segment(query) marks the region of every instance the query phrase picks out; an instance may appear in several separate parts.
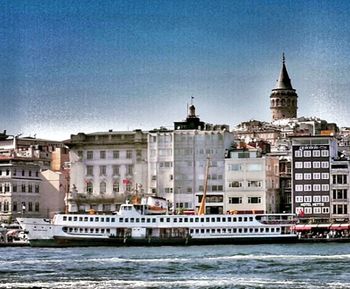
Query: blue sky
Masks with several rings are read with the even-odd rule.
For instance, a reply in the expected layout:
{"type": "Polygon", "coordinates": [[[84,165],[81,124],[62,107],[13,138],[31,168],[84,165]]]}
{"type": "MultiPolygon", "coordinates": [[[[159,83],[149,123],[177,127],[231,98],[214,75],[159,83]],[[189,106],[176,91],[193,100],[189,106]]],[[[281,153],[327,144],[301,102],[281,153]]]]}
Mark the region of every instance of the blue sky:
{"type": "Polygon", "coordinates": [[[346,1],[116,1],[4,1],[0,1],[0,130],[7,129],[9,133],[35,134],[39,137],[55,139],[68,139],[71,133],[116,130],[150,129],[162,126],[172,127],[174,121],[182,120],[186,115],[186,105],[193,95],[197,111],[203,121],[210,123],[236,125],[240,122],[255,119],[270,121],[269,96],[280,72],[282,51],[286,54],[287,69],[299,96],[299,116],[316,116],[342,126],[350,126],[349,100],[350,74],[350,2],[346,1]]]}

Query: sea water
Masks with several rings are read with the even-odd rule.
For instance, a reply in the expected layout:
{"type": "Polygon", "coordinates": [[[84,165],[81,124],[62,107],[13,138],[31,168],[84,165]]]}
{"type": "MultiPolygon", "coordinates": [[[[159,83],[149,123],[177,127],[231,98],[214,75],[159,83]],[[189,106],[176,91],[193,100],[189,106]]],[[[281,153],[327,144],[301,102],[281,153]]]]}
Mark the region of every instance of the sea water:
{"type": "Polygon", "coordinates": [[[292,244],[270,245],[239,245],[172,247],[144,247],[50,248],[0,248],[0,288],[157,288],[316,288],[350,288],[350,244],[328,243],[330,244],[292,244]]]}

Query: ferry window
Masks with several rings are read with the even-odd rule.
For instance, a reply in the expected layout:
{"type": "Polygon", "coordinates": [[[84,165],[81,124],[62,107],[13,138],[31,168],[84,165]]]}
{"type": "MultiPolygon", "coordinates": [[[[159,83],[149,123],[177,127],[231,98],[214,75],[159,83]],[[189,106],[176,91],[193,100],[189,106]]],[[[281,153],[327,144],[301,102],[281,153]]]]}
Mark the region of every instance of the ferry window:
{"type": "Polygon", "coordinates": [[[164,218],[160,218],[160,222],[164,222],[164,218]]]}
{"type": "Polygon", "coordinates": [[[253,217],[249,217],[249,221],[253,221],[253,217]]]}
{"type": "Polygon", "coordinates": [[[255,228],[255,233],[258,233],[259,232],[258,228],[255,228]]]}
{"type": "Polygon", "coordinates": [[[222,218],[222,222],[226,222],[226,218],[224,218],[226,217],[222,218]]]}
{"type": "Polygon", "coordinates": [[[210,218],[208,216],[206,219],[206,222],[210,222],[210,218]]]}
{"type": "Polygon", "coordinates": [[[217,229],[217,233],[221,233],[221,229],[217,229]]]}
{"type": "Polygon", "coordinates": [[[90,228],[90,233],[93,233],[93,228],[90,228]]]}
{"type": "Polygon", "coordinates": [[[111,218],[111,222],[115,222],[115,218],[111,218]]]}
{"type": "Polygon", "coordinates": [[[264,228],[260,228],[260,233],[263,233],[264,232],[264,228]]]}
{"type": "Polygon", "coordinates": [[[156,218],[152,218],[152,222],[155,223],[156,223],[156,218]]]}
{"type": "Polygon", "coordinates": [[[246,228],[244,228],[244,233],[247,233],[248,231],[248,229],[246,228]]]}
{"type": "Polygon", "coordinates": [[[145,222],[145,218],[141,218],[141,222],[144,223],[145,222]]]}
{"type": "Polygon", "coordinates": [[[72,217],[68,217],[68,221],[72,221],[72,217]]]}
{"type": "Polygon", "coordinates": [[[79,230],[81,234],[83,232],[83,228],[81,228],[79,230]]]}
{"type": "Polygon", "coordinates": [[[238,220],[238,222],[242,222],[242,217],[239,217],[238,220]]]}
{"type": "Polygon", "coordinates": [[[88,233],[88,229],[86,227],[84,231],[86,232],[84,233],[88,233]]]}
{"type": "Polygon", "coordinates": [[[235,222],[237,222],[237,219],[234,217],[232,221],[235,222]]]}
{"type": "Polygon", "coordinates": [[[170,218],[166,218],[166,222],[170,222],[170,218]]]}
{"type": "Polygon", "coordinates": [[[108,216],[106,219],[106,222],[110,222],[110,218],[108,216]]]}
{"type": "Polygon", "coordinates": [[[81,217],[79,217],[79,221],[83,221],[83,218],[81,217]]]}
{"type": "Polygon", "coordinates": [[[202,218],[204,217],[200,218],[200,222],[204,222],[204,218],[202,218]]]}
{"type": "Polygon", "coordinates": [[[199,218],[195,218],[195,222],[199,222],[199,218]]]}
{"type": "Polygon", "coordinates": [[[98,222],[99,220],[99,218],[97,217],[95,217],[95,222],[98,222]]]}
{"type": "Polygon", "coordinates": [[[276,228],[276,232],[279,232],[280,230],[280,228],[276,228]]]}
{"type": "Polygon", "coordinates": [[[101,229],[101,233],[104,233],[105,231],[105,229],[101,229]]]}
{"type": "Polygon", "coordinates": [[[151,220],[148,218],[146,219],[147,223],[150,223],[151,220]]]}
{"type": "Polygon", "coordinates": [[[87,222],[88,221],[88,217],[84,217],[84,221],[87,222]]]}
{"type": "Polygon", "coordinates": [[[125,218],[125,223],[126,223],[130,220],[128,218],[125,218]]]}
{"type": "Polygon", "coordinates": [[[269,232],[269,228],[266,228],[266,232],[269,232]]]}
{"type": "Polygon", "coordinates": [[[199,232],[199,229],[195,229],[195,231],[198,235],[199,232]]]}
{"type": "Polygon", "coordinates": [[[228,222],[231,222],[232,220],[231,216],[230,218],[229,216],[227,219],[228,222]]]}
{"type": "Polygon", "coordinates": [[[139,223],[141,221],[139,220],[141,219],[137,218],[135,219],[136,223],[139,223]]]}
{"type": "Polygon", "coordinates": [[[217,217],[217,222],[220,222],[220,217],[217,217]]]}
{"type": "Polygon", "coordinates": [[[100,218],[102,219],[99,221],[104,222],[104,218],[100,218]]]}
{"type": "Polygon", "coordinates": [[[210,233],[210,229],[206,229],[206,233],[210,233]]]}
{"type": "Polygon", "coordinates": [[[249,231],[251,233],[253,233],[253,228],[250,228],[249,231]]]}
{"type": "Polygon", "coordinates": [[[223,231],[221,232],[226,233],[226,229],[225,228],[221,230],[223,231]]]}
{"type": "Polygon", "coordinates": [[[229,232],[227,233],[232,233],[232,229],[230,228],[229,227],[227,231],[229,232]]]}
{"type": "Polygon", "coordinates": [[[184,222],[188,222],[188,218],[184,218],[184,222]]]}
{"type": "Polygon", "coordinates": [[[110,229],[106,229],[106,232],[109,233],[110,233],[110,229]]]}
{"type": "Polygon", "coordinates": [[[237,229],[235,228],[233,228],[233,233],[237,233],[237,229]]]}
{"type": "Polygon", "coordinates": [[[246,217],[244,217],[244,222],[247,222],[248,220],[248,218],[246,217]]]}
{"type": "Polygon", "coordinates": [[[211,222],[215,222],[215,218],[211,218],[211,222]]]}
{"type": "Polygon", "coordinates": [[[67,227],[63,227],[62,231],[63,229],[63,232],[67,232],[67,227]]]}
{"type": "Polygon", "coordinates": [[[120,217],[119,222],[123,222],[123,218],[121,218],[120,217]]]}
{"type": "Polygon", "coordinates": [[[63,221],[67,221],[67,216],[63,216],[63,221]]]}
{"type": "Polygon", "coordinates": [[[189,218],[189,222],[193,223],[191,222],[193,222],[193,218],[189,218]]]}
{"type": "Polygon", "coordinates": [[[190,233],[193,233],[193,229],[190,229],[190,233]]]}
{"type": "Polygon", "coordinates": [[[133,223],[134,223],[134,218],[130,218],[130,222],[133,223]]]}
{"type": "Polygon", "coordinates": [[[205,233],[205,230],[203,229],[201,229],[201,233],[205,233]]]}
{"type": "Polygon", "coordinates": [[[72,232],[74,230],[71,228],[69,228],[69,232],[72,232]]]}
{"type": "Polygon", "coordinates": [[[271,232],[275,232],[275,229],[273,228],[271,228],[271,232]]]}
{"type": "Polygon", "coordinates": [[[176,223],[177,222],[177,218],[174,218],[174,220],[172,220],[176,223]]]}
{"type": "Polygon", "coordinates": [[[90,217],[90,222],[93,222],[93,217],[90,217]]]}
{"type": "Polygon", "coordinates": [[[211,233],[215,233],[215,229],[211,229],[211,233]]]}
{"type": "Polygon", "coordinates": [[[183,219],[181,218],[179,218],[179,222],[182,223],[183,221],[183,219]]]}
{"type": "Polygon", "coordinates": [[[76,216],[72,219],[75,221],[77,221],[77,217],[76,216]]]}
{"type": "Polygon", "coordinates": [[[95,229],[96,233],[99,233],[99,229],[97,228],[95,229]]]}
{"type": "Polygon", "coordinates": [[[78,230],[78,228],[74,228],[74,232],[77,232],[78,230]]]}
{"type": "Polygon", "coordinates": [[[242,233],[242,228],[239,228],[238,231],[240,233],[242,233]]]}

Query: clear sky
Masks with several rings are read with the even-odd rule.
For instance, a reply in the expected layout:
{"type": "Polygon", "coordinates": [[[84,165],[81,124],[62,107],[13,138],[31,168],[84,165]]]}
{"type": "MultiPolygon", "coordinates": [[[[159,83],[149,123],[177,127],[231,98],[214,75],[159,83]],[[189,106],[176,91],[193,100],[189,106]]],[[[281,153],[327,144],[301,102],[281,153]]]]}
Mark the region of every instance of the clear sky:
{"type": "Polygon", "coordinates": [[[54,139],[68,139],[71,133],[116,130],[150,129],[162,126],[172,127],[174,121],[180,121],[186,117],[186,105],[193,95],[197,114],[206,122],[233,126],[251,119],[270,121],[269,97],[278,77],[281,67],[281,53],[285,51],[287,68],[299,98],[299,116],[316,116],[342,126],[350,126],[349,92],[350,84],[350,1],[232,1],[191,1],[187,0],[181,1],[96,1],[28,1],[2,0],[0,4],[0,130],[7,129],[8,133],[29,135],[54,139]]]}

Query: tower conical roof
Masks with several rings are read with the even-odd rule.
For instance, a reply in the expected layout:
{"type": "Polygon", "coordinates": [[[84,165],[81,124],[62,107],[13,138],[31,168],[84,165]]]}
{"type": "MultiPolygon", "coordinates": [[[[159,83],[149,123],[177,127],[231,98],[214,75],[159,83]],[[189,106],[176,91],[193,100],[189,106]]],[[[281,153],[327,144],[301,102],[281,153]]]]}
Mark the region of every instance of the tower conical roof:
{"type": "Polygon", "coordinates": [[[275,89],[280,89],[293,90],[293,88],[291,84],[291,81],[288,74],[285,63],[285,57],[283,52],[282,61],[282,67],[279,78],[276,85],[275,89]]]}

